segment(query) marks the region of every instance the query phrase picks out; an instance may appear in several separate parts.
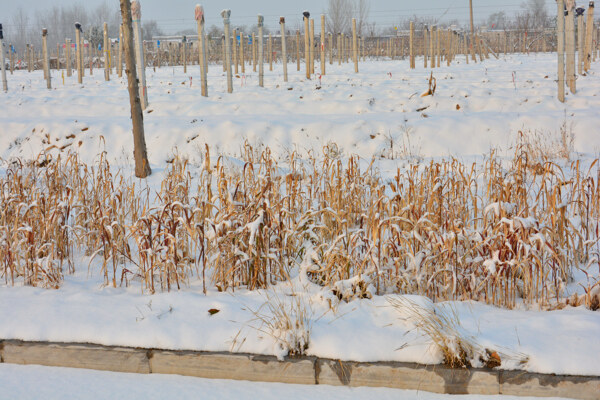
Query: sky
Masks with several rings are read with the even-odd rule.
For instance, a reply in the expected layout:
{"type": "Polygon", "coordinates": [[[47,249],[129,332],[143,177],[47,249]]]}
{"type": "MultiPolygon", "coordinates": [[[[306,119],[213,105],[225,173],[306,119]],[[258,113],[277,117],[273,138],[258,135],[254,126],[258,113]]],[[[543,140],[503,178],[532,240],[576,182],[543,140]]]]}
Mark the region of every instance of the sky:
{"type": "MultiPolygon", "coordinates": [[[[232,10],[231,19],[232,26],[255,25],[258,13],[264,15],[266,26],[278,26],[279,16],[285,16],[290,28],[301,22],[301,13],[306,9],[315,17],[326,11],[328,0],[207,0],[202,3],[205,9],[207,25],[222,25],[221,10],[228,8],[232,10]]],[[[370,0],[370,20],[375,22],[379,28],[392,27],[400,21],[415,15],[441,18],[446,21],[456,19],[463,23],[468,21],[469,0],[424,0],[418,1],[396,0],[370,0]]],[[[193,11],[197,1],[181,0],[141,0],[142,8],[142,19],[155,19],[166,34],[189,28],[194,28],[193,11]]],[[[119,7],[119,0],[0,0],[0,24],[3,19],[9,20],[19,6],[31,10],[38,9],[42,11],[56,5],[85,4],[92,9],[103,3],[114,4],[116,11],[119,7]]],[[[520,10],[525,0],[473,0],[475,21],[483,21],[490,14],[497,11],[505,11],[509,16],[520,10]]],[[[555,6],[555,0],[545,0],[550,12],[555,6]]]]}

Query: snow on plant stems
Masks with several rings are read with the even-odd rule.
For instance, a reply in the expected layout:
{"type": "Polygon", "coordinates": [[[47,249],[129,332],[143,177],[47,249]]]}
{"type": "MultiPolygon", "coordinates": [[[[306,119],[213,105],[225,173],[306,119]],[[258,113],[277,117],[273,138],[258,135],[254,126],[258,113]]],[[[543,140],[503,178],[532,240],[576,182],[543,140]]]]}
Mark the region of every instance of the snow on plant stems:
{"type": "MultiPolygon", "coordinates": [[[[326,147],[322,158],[300,159],[294,152],[280,165],[268,148],[258,151],[247,144],[243,150],[243,165],[228,165],[222,156],[212,165],[207,146],[204,165],[194,169],[184,160],[174,159],[156,195],[113,170],[102,155],[94,166],[84,164],[74,155],[8,163],[0,184],[0,277],[7,283],[59,288],[65,271],[73,271],[74,248],[100,261],[106,285],[117,286],[138,282],[145,293],[181,289],[195,279],[224,291],[245,287],[253,291],[304,273],[312,282],[330,289],[341,301],[389,293],[425,295],[434,301],[472,299],[512,309],[519,302],[547,307],[558,302],[576,267],[587,271],[599,267],[600,169],[597,160],[584,169],[578,160],[563,168],[551,161],[532,160],[520,145],[512,159],[503,161],[491,154],[481,163],[465,164],[455,159],[416,164],[397,170],[394,178],[385,182],[371,165],[362,170],[357,156],[342,160],[332,144],[326,147]]],[[[593,294],[600,283],[592,282],[585,292],[593,294]]]]}

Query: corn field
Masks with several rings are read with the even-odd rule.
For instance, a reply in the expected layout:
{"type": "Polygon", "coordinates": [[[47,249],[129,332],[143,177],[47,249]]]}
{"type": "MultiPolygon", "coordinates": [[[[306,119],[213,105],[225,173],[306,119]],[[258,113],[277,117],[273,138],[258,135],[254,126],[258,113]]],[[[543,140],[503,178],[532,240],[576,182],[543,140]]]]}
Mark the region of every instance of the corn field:
{"type": "Polygon", "coordinates": [[[138,285],[144,293],[184,289],[194,280],[219,291],[254,290],[302,276],[345,301],[392,293],[425,295],[434,301],[475,300],[511,309],[520,303],[548,307],[563,300],[566,287],[577,268],[590,273],[600,267],[600,166],[597,159],[584,168],[578,160],[562,167],[552,160],[532,160],[521,145],[509,161],[491,154],[481,161],[469,165],[454,159],[411,164],[385,179],[370,165],[357,157],[342,158],[328,146],[321,157],[302,157],[293,152],[283,160],[276,160],[268,148],[257,150],[246,144],[239,163],[228,163],[224,157],[211,158],[207,147],[200,166],[175,158],[156,192],[112,168],[102,154],[94,165],[85,165],[75,154],[6,163],[0,182],[0,277],[6,284],[59,288],[65,276],[86,263],[77,261],[84,255],[110,287],[138,285]]]}

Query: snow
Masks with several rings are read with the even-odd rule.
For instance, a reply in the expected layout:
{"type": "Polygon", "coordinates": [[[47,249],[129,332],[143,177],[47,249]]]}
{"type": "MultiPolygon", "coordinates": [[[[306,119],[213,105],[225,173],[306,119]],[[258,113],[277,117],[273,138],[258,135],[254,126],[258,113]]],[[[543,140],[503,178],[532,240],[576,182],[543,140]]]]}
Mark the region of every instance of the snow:
{"type": "MultiPolygon", "coordinates": [[[[153,170],[160,170],[174,152],[198,160],[206,142],[214,153],[237,155],[246,140],[252,145],[267,144],[275,155],[285,155],[292,151],[321,153],[324,145],[333,141],[345,155],[356,154],[366,159],[376,156],[461,157],[482,155],[494,150],[500,154],[510,154],[520,131],[556,136],[563,124],[572,125],[575,150],[593,158],[600,153],[600,143],[596,132],[600,117],[595,111],[599,104],[600,81],[593,71],[585,77],[578,77],[578,95],[568,95],[564,105],[556,100],[556,57],[548,54],[489,59],[483,64],[464,64],[463,56],[456,59],[461,63],[433,70],[438,84],[435,96],[419,97],[427,87],[430,69],[407,69],[407,61],[362,62],[359,74],[353,74],[353,65],[327,65],[327,74],[321,77],[321,85],[316,79],[308,80],[290,64],[290,83],[283,83],[281,64],[275,65],[273,72],[265,71],[265,88],[258,87],[258,75],[247,67],[245,76],[234,78],[234,93],[226,94],[226,79],[219,65],[208,66],[209,98],[200,97],[199,66],[189,66],[187,75],[181,67],[164,67],[154,72],[151,67],[146,70],[150,105],[144,115],[146,141],[153,170]],[[512,71],[519,71],[515,90],[512,80],[512,71]]],[[[52,70],[54,89],[46,90],[42,72],[16,71],[9,79],[9,92],[0,96],[0,157],[6,159],[13,156],[35,157],[43,149],[52,147],[78,150],[86,163],[95,160],[100,150],[106,149],[112,163],[131,164],[132,147],[131,128],[126,80],[113,74],[110,82],[105,82],[99,69],[91,77],[87,69],[83,85],[78,85],[76,74],[66,78],[64,87],[61,74],[52,70]]]]}
{"type": "Polygon", "coordinates": [[[61,400],[65,399],[92,400],[127,398],[133,400],[172,399],[198,399],[200,393],[202,399],[256,399],[269,400],[319,398],[334,398],[340,400],[370,399],[419,400],[534,400],[529,397],[479,395],[447,395],[416,391],[382,388],[369,388],[363,387],[353,388],[322,385],[307,385],[221,380],[154,374],[146,375],[51,367],[0,364],[0,400],[27,399],[61,400]]]}
{"type": "MultiPolygon", "coordinates": [[[[578,79],[578,95],[568,95],[565,105],[556,100],[556,56],[540,55],[515,55],[479,64],[458,64],[433,70],[438,83],[435,96],[419,97],[427,87],[430,69],[409,70],[407,61],[361,62],[359,74],[353,74],[353,65],[327,65],[328,73],[318,81],[305,79],[302,72],[290,72],[290,83],[283,84],[281,64],[273,72],[265,71],[265,88],[258,88],[256,72],[235,78],[234,94],[226,94],[226,80],[220,66],[209,66],[209,98],[200,97],[199,66],[188,66],[188,75],[180,68],[147,69],[149,106],[144,115],[146,140],[153,176],[146,182],[154,189],[164,175],[165,162],[177,154],[199,161],[208,143],[212,156],[229,155],[234,161],[246,142],[253,146],[269,145],[276,156],[336,151],[345,156],[356,154],[368,162],[375,156],[380,172],[395,171],[402,160],[451,156],[468,160],[493,152],[502,155],[512,155],[519,130],[557,136],[562,125],[572,127],[575,151],[582,161],[600,156],[598,100],[600,80],[593,72],[578,79]]],[[[141,295],[139,281],[128,288],[103,287],[97,260],[87,269],[89,259],[81,257],[74,276],[67,275],[60,290],[0,285],[0,338],[39,341],[80,342],[150,348],[245,352],[284,356],[291,333],[265,329],[273,312],[264,304],[274,300],[295,319],[304,321],[310,329],[306,354],[342,360],[442,363],[440,350],[383,296],[339,301],[335,295],[310,285],[305,275],[312,265],[307,256],[300,275],[292,283],[267,292],[238,290],[222,294],[210,289],[205,297],[198,281],[179,292],[141,295]],[[301,308],[292,306],[297,298],[301,308]],[[208,309],[220,310],[211,316],[208,309]]],[[[48,92],[41,72],[16,71],[9,79],[9,92],[0,96],[0,159],[15,157],[35,158],[43,149],[56,154],[62,149],[79,151],[82,161],[93,164],[104,150],[112,164],[128,170],[132,163],[133,144],[125,78],[105,82],[99,69],[91,77],[87,69],[83,85],[78,85],[76,74],[67,79],[52,71],[54,88],[48,92]]],[[[498,351],[502,358],[502,368],[561,374],[600,375],[599,353],[600,314],[581,307],[545,312],[520,309],[508,311],[474,302],[450,302],[434,306],[454,310],[463,332],[483,347],[498,351]]],[[[255,394],[255,386],[237,386],[239,393],[224,392],[222,383],[174,377],[139,377],[140,386],[170,390],[163,382],[175,382],[226,397],[255,394]]],[[[51,382],[63,370],[0,366],[0,382],[26,380],[37,374],[51,382]]],[[[73,391],[96,385],[108,390],[114,386],[93,384],[110,375],[77,370],[82,378],[73,391]]],[[[399,393],[339,389],[335,396],[394,396],[399,393]]],[[[484,211],[510,217],[512,205],[496,203],[484,211]]],[[[349,298],[359,281],[340,282],[337,289],[349,298]]],[[[532,219],[505,219],[513,229],[532,226],[532,219]]],[[[19,390],[34,389],[25,385],[12,384],[9,398],[24,398],[19,390]]],[[[246,226],[253,237],[261,228],[262,215],[246,226]]],[[[132,378],[115,375],[115,393],[132,378]]],[[[495,259],[483,260],[491,274],[497,269],[495,259]]],[[[410,296],[416,303],[427,304],[427,299],[410,296]]],[[[293,397],[305,392],[287,387],[293,397]]]]}
{"type": "MultiPolygon", "coordinates": [[[[0,338],[35,341],[78,342],[176,350],[223,351],[241,352],[283,356],[287,353],[284,333],[268,330],[273,309],[285,309],[291,321],[299,320],[310,327],[307,355],[351,361],[397,361],[437,364],[443,361],[442,355],[430,338],[415,328],[414,324],[392,306],[384,296],[336,303],[336,297],[322,292],[318,286],[301,286],[301,278],[267,291],[236,290],[232,293],[222,293],[212,290],[205,297],[197,286],[178,292],[141,295],[137,285],[127,288],[103,287],[99,272],[89,276],[84,270],[72,276],[67,275],[60,290],[47,290],[30,287],[0,287],[0,338]],[[209,309],[218,309],[218,313],[211,315],[209,309]],[[267,317],[262,320],[257,318],[257,313],[267,317]]],[[[450,310],[457,315],[461,330],[476,341],[480,347],[496,350],[502,357],[502,369],[522,369],[533,372],[580,375],[600,375],[600,366],[597,361],[600,345],[596,335],[600,330],[600,314],[581,307],[545,312],[530,310],[505,310],[475,302],[449,302],[435,305],[450,310]]],[[[426,305],[430,300],[416,296],[406,297],[426,305]]],[[[99,267],[92,265],[89,271],[100,271],[99,267]]]]}

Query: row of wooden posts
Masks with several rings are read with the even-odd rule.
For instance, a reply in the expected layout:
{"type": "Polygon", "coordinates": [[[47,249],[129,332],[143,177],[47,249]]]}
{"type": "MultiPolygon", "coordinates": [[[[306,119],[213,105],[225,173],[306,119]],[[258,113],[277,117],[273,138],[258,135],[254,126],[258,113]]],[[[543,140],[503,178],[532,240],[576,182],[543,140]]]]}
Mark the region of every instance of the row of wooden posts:
{"type": "Polygon", "coordinates": [[[576,94],[576,86],[577,74],[582,75],[586,74],[591,66],[591,62],[596,60],[597,54],[597,30],[594,26],[594,2],[590,0],[587,12],[587,22],[584,16],[585,10],[581,8],[575,8],[575,0],[557,0],[557,44],[558,66],[558,100],[565,103],[565,85],[569,88],[572,94],[576,94]]]}
{"type": "MultiPolygon", "coordinates": [[[[436,68],[445,63],[449,66],[460,55],[464,55],[465,62],[486,60],[491,54],[497,58],[501,54],[556,51],[561,52],[561,37],[566,38],[567,70],[567,82],[571,91],[575,92],[574,60],[575,56],[575,29],[568,23],[573,17],[573,9],[566,12],[567,29],[562,31],[559,18],[558,41],[553,41],[555,31],[521,32],[481,32],[475,35],[472,43],[469,36],[450,29],[439,29],[435,26],[417,30],[411,21],[409,30],[392,37],[358,37],[356,30],[356,20],[352,20],[352,35],[325,33],[325,15],[321,15],[321,31],[319,36],[315,36],[314,21],[308,12],[304,12],[304,38],[298,30],[291,37],[285,28],[285,19],[280,17],[280,35],[268,34],[265,51],[264,18],[258,15],[258,32],[247,35],[230,27],[230,10],[223,10],[224,34],[220,39],[211,38],[204,34],[204,12],[202,6],[197,6],[195,12],[198,30],[198,38],[168,38],[159,46],[157,41],[142,42],[141,37],[140,19],[133,18],[136,62],[143,108],[148,105],[144,66],[168,66],[182,65],[186,74],[188,64],[200,64],[202,95],[208,96],[207,77],[208,63],[220,63],[227,76],[228,93],[233,91],[232,74],[246,74],[246,63],[258,74],[259,86],[264,86],[264,67],[265,57],[271,71],[274,63],[281,62],[283,66],[283,81],[288,81],[287,63],[295,61],[297,71],[301,71],[301,59],[305,62],[306,76],[309,80],[315,73],[315,57],[320,52],[320,76],[326,75],[326,64],[354,62],[354,72],[358,72],[360,60],[386,58],[390,59],[409,58],[411,68],[416,68],[416,57],[422,57],[424,68],[436,68]],[[288,48],[293,50],[288,54],[288,48]]],[[[66,38],[62,59],[60,53],[60,45],[57,45],[54,67],[58,70],[65,67],[67,77],[72,76],[72,65],[76,64],[78,82],[82,83],[86,65],[92,75],[94,67],[103,64],[105,79],[109,81],[114,65],[120,78],[123,71],[123,29],[121,25],[119,39],[115,41],[109,39],[105,22],[102,51],[83,45],[81,24],[75,23],[75,43],[66,38]]],[[[590,3],[587,26],[581,13],[577,19],[579,65],[577,69],[581,75],[590,68],[590,62],[599,56],[600,48],[598,44],[600,29],[594,26],[593,15],[593,2],[590,3]]],[[[50,70],[51,64],[46,39],[48,30],[44,29],[42,33],[42,48],[41,57],[35,55],[34,47],[28,44],[23,58],[30,72],[41,63],[48,88],[51,88],[50,70]]],[[[15,54],[10,50],[10,69],[12,74],[15,64],[15,54]]],[[[2,86],[7,91],[5,77],[2,86]]],[[[561,99],[559,86],[559,99],[564,102],[564,93],[561,99]]],[[[559,54],[559,81],[561,75],[559,54]]],[[[564,41],[562,51],[566,51],[564,41]]]]}

